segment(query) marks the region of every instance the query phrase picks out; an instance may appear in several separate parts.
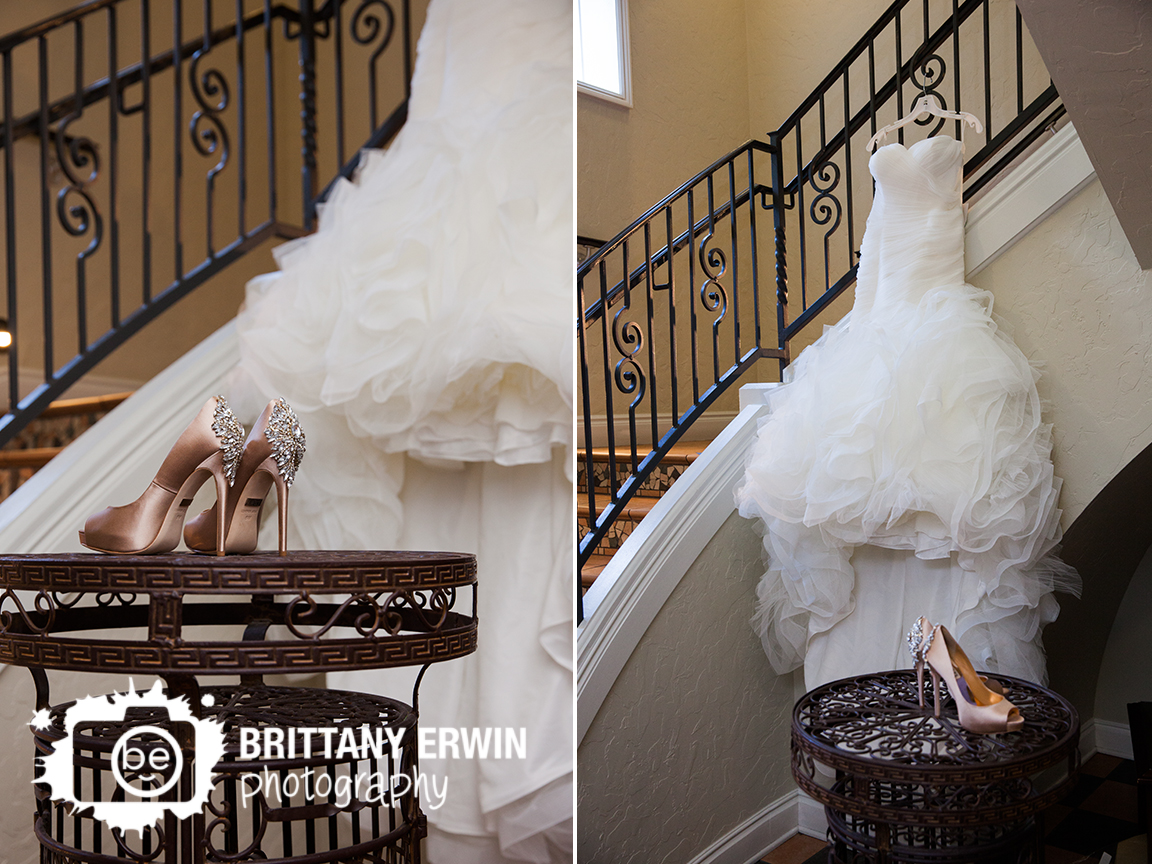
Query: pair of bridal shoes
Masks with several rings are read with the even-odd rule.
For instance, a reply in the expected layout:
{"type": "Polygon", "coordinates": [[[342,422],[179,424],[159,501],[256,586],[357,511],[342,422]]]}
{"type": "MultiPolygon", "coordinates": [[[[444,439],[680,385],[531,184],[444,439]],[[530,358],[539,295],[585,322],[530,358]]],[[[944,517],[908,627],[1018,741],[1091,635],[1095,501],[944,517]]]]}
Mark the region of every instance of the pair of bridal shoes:
{"type": "Polygon", "coordinates": [[[172,551],[180,541],[182,527],[185,543],[192,551],[217,554],[253,552],[257,546],[259,515],[267,493],[274,484],[277,491],[278,517],[278,546],[280,554],[286,554],[288,493],[305,452],[306,439],[294,412],[282,398],[269,403],[248,435],[222,396],[209,399],[166,456],[151,484],[135,502],[123,506],[109,507],[89,517],[78,537],[84,546],[95,551],[122,554],[157,554],[172,551]],[[213,507],[184,523],[186,511],[198,489],[211,478],[215,483],[217,500],[213,507]]]}
{"type": "Polygon", "coordinates": [[[928,668],[931,674],[935,699],[934,713],[938,718],[941,712],[939,680],[943,679],[956,705],[960,724],[965,730],[976,733],[998,733],[1015,731],[1021,728],[1024,721],[1019,711],[1003,694],[999,682],[978,675],[964,651],[945,627],[939,624],[933,626],[925,617],[919,617],[907,635],[907,644],[915,664],[920,708],[924,708],[924,667],[928,668]]]}

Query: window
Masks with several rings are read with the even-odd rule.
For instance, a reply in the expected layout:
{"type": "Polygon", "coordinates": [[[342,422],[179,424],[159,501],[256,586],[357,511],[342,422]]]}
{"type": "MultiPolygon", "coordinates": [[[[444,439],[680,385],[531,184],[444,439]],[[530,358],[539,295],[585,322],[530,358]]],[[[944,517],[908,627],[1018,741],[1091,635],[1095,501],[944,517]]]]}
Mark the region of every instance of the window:
{"type": "Polygon", "coordinates": [[[579,90],[601,98],[631,106],[627,29],[627,0],[576,0],[577,27],[576,74],[579,90]]]}

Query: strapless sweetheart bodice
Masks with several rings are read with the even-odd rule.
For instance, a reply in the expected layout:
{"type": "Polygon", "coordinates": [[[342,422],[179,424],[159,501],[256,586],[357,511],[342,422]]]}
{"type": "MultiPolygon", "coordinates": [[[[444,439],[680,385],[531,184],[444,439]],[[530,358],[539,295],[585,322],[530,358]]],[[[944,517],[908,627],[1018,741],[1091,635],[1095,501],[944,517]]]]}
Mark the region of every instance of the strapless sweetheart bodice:
{"type": "Polygon", "coordinates": [[[870,170],[876,181],[875,197],[861,249],[853,320],[875,316],[899,320],[902,304],[918,305],[931,290],[964,282],[964,235],[962,199],[963,152],[960,142],[948,137],[939,136],[919,141],[907,148],[897,142],[878,149],[870,161],[870,170]]]}

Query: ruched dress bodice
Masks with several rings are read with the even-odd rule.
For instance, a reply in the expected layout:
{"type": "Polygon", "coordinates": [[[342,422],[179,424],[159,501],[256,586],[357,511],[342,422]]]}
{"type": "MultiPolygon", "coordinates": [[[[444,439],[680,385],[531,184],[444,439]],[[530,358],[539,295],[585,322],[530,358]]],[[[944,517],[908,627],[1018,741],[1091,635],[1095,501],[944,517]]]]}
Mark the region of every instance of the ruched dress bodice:
{"type": "MultiPolygon", "coordinates": [[[[1051,428],[1042,422],[1036,371],[992,317],[992,295],[965,283],[961,144],[950,137],[934,137],[912,144],[880,147],[869,163],[877,188],[863,239],[853,311],[811,346],[786,370],[785,385],[773,394],[737,498],[742,514],[763,520],[768,569],[760,584],[756,624],[770,659],[780,673],[802,663],[811,640],[844,622],[860,601],[852,558],[861,546],[895,550],[924,561],[943,561],[965,585],[933,620],[947,621],[982,667],[1038,681],[1045,677],[1039,630],[1055,616],[1054,588],[1076,590],[1076,575],[1049,554],[1059,540],[1058,480],[1051,469],[1051,428]]],[[[842,660],[823,657],[808,686],[858,672],[892,668],[892,659],[870,670],[865,649],[842,660]]],[[[903,620],[871,622],[884,644],[898,645],[903,620]]]]}
{"type": "Polygon", "coordinates": [[[877,186],[862,245],[853,315],[854,319],[869,317],[877,303],[886,315],[898,310],[899,303],[917,304],[927,292],[942,286],[964,283],[964,264],[962,186],[963,150],[955,139],[934,136],[906,148],[897,142],[878,149],[869,165],[877,186]]]}

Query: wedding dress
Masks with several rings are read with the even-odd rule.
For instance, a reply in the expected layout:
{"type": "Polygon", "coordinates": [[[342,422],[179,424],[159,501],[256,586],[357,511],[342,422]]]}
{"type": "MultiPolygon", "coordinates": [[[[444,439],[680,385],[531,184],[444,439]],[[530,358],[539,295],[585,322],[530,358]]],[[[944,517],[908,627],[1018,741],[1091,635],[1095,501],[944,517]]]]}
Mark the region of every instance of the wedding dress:
{"type": "Polygon", "coordinates": [[[1053,590],[1078,591],[1078,576],[1052,554],[1061,536],[1057,503],[1060,481],[1052,472],[1050,427],[1042,422],[1036,372],[992,313],[992,295],[965,283],[961,143],[945,136],[879,148],[869,163],[877,188],[862,244],[852,312],[799,356],[773,394],[736,498],[742,515],[762,519],[768,569],[759,584],[755,625],[779,674],[803,664],[808,688],[853,674],[910,666],[901,637],[921,613],[953,631],[977,667],[1037,681],[1046,680],[1040,629],[1057,616],[1053,590]]]}
{"type": "MultiPolygon", "coordinates": [[[[572,401],[572,14],[569,0],[432,0],[418,46],[408,120],[387,151],[367,151],[355,181],[338,183],[321,212],[317,233],[276,249],[279,271],[251,281],[238,322],[241,358],[229,395],[237,412],[251,417],[268,398],[281,395],[295,408],[308,437],[308,456],[293,487],[289,547],[447,549],[478,554],[478,652],[431,668],[420,687],[420,722],[428,727],[526,729],[527,759],[421,759],[420,769],[449,783],[444,806],[426,810],[430,825],[427,852],[431,863],[571,860],[573,523],[571,461],[572,401]]],[[[328,686],[406,697],[413,675],[401,671],[330,673],[328,686]]]]}

